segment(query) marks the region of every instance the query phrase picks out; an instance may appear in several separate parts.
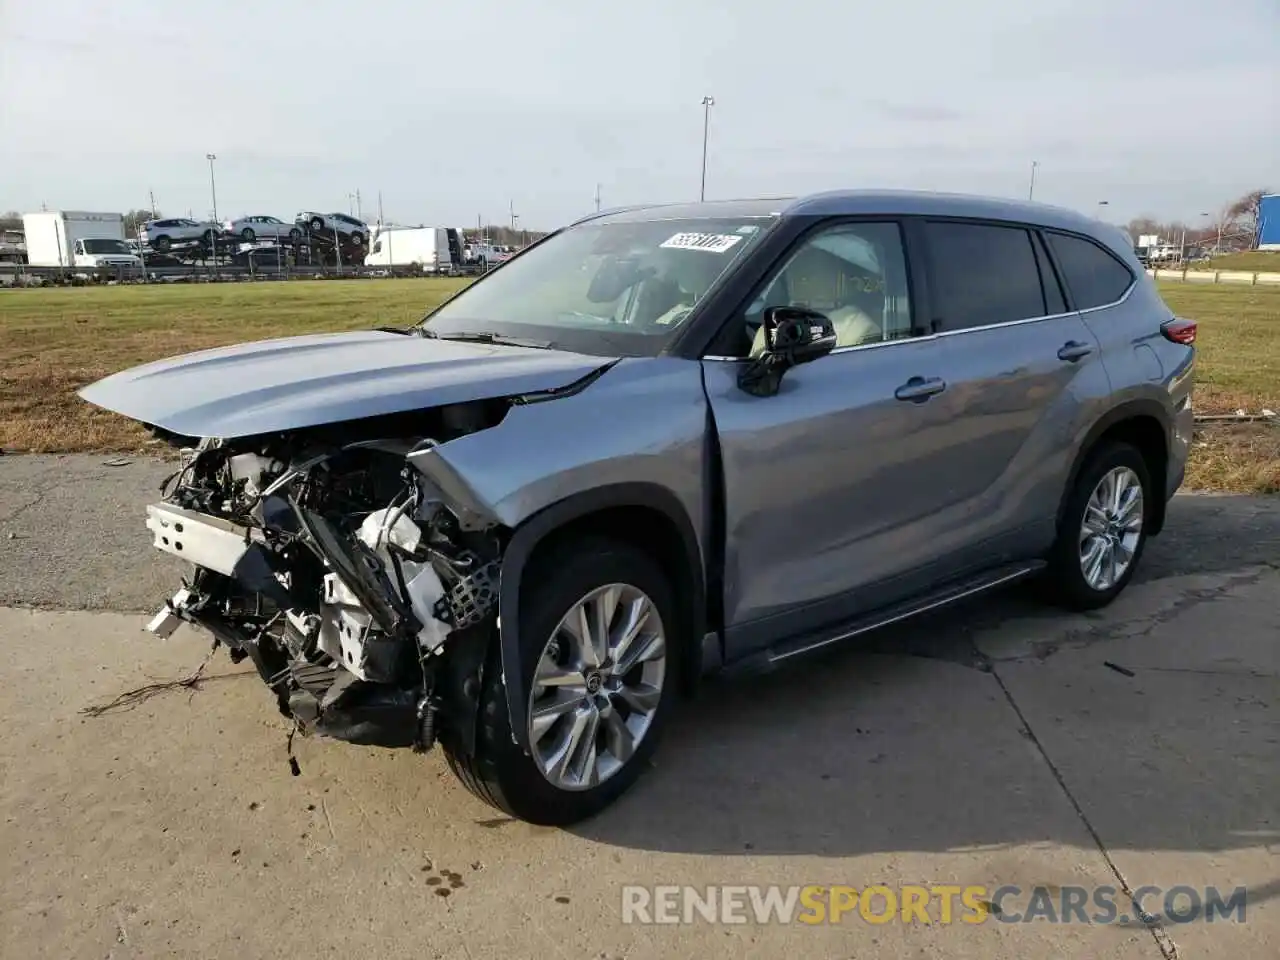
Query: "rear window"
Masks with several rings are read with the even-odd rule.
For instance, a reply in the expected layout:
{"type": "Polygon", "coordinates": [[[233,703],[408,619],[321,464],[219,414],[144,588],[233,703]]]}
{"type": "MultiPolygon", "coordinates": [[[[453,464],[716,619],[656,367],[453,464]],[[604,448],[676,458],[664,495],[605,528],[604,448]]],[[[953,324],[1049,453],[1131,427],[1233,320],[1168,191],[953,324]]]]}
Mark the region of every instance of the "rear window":
{"type": "Polygon", "coordinates": [[[1119,259],[1092,241],[1069,235],[1050,232],[1047,237],[1064,279],[1075,309],[1083,310],[1115,303],[1128,289],[1133,281],[1133,274],[1119,259]]]}
{"type": "Polygon", "coordinates": [[[1030,232],[1020,227],[954,222],[929,222],[926,228],[932,271],[935,311],[947,330],[965,329],[1046,316],[1047,308],[1030,232]]]}

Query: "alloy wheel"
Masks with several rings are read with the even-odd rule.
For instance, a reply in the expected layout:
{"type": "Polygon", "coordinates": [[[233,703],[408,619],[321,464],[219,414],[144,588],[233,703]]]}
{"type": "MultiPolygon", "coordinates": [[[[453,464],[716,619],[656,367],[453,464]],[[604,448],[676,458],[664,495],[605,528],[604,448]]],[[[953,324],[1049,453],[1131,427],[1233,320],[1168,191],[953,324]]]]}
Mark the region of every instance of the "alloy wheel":
{"type": "Polygon", "coordinates": [[[1125,574],[1132,564],[1141,539],[1144,517],[1144,496],[1141,482],[1135,471],[1126,466],[1118,466],[1107,472],[1099,481],[1086,504],[1079,536],[1079,562],[1084,579],[1092,589],[1101,592],[1111,589],[1125,574]]]}
{"type": "Polygon", "coordinates": [[[664,627],[656,605],[645,592],[629,584],[613,583],[596,588],[571,606],[543,648],[534,673],[528,721],[529,739],[539,771],[554,787],[571,792],[599,786],[623,768],[649,730],[661,704],[666,671],[667,644],[664,627]]]}

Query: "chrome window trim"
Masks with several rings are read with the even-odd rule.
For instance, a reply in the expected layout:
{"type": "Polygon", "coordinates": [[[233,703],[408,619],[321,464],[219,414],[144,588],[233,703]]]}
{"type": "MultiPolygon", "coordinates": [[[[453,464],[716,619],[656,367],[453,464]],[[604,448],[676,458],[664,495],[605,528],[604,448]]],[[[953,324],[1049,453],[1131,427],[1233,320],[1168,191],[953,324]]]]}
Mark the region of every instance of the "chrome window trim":
{"type": "MultiPolygon", "coordinates": [[[[1113,302],[1077,311],[1071,311],[960,329],[943,331],[918,336],[893,339],[870,343],[836,348],[828,355],[838,355],[856,351],[861,351],[986,331],[1084,315],[1114,308],[1124,303],[1130,297],[1137,285],[1137,278],[1131,275],[1131,282],[1122,295],[1113,302]]],[[[750,357],[732,357],[720,355],[705,355],[702,360],[722,362],[741,362],[750,361],[750,357]]]]}

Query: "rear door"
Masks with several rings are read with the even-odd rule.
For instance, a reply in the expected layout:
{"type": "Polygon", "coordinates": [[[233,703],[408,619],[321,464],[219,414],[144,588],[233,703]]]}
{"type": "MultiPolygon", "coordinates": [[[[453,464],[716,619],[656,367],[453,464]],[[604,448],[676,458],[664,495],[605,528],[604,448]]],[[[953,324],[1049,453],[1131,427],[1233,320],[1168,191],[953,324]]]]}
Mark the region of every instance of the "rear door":
{"type": "Polygon", "coordinates": [[[923,225],[933,322],[945,342],[944,374],[949,386],[942,400],[955,424],[959,446],[950,471],[942,478],[935,532],[939,551],[946,555],[953,572],[1040,553],[1052,542],[1058,505],[1075,450],[1074,440],[1090,413],[1092,399],[1110,393],[1096,338],[1077,312],[1068,310],[1062,288],[1038,229],[1018,224],[961,220],[927,220],[923,225]]]}

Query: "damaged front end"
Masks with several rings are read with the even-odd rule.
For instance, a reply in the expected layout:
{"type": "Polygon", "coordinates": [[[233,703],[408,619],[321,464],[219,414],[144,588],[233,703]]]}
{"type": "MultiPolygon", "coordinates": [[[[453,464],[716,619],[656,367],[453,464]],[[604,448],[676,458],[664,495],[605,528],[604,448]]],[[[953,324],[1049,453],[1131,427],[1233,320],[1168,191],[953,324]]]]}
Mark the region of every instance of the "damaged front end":
{"type": "MultiPolygon", "coordinates": [[[[366,745],[430,749],[444,728],[466,748],[474,741],[475,706],[487,654],[496,635],[499,573],[505,529],[456,512],[433,482],[412,466],[409,458],[436,445],[434,438],[357,439],[349,429],[343,436],[313,431],[224,441],[208,439],[185,451],[181,470],[166,483],[164,501],[149,506],[147,523],[156,547],[194,564],[195,572],[148,627],[164,638],[185,621],[209,630],[237,662],[249,657],[296,730],[366,745]]],[[[439,410],[432,432],[445,439],[490,425],[481,404],[439,410]]]]}

